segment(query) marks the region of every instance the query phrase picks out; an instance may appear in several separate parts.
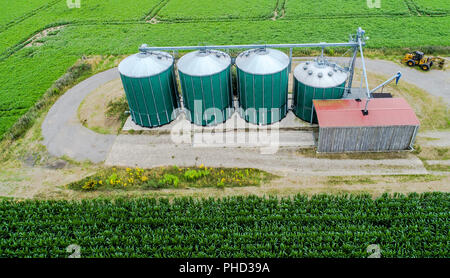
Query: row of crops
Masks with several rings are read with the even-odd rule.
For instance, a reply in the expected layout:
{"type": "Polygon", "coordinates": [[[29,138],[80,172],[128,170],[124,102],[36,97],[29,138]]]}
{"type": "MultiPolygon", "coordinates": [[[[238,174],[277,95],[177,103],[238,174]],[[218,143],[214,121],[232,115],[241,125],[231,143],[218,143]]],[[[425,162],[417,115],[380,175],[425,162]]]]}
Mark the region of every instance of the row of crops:
{"type": "Polygon", "coordinates": [[[375,1],[348,0],[344,1],[326,0],[324,1],[286,1],[286,15],[288,18],[293,17],[304,17],[313,16],[317,17],[326,16],[345,16],[349,17],[360,16],[385,15],[409,15],[409,11],[407,6],[403,0],[379,1],[380,5],[378,6],[375,1]]]}
{"type": "Polygon", "coordinates": [[[269,18],[273,16],[275,10],[284,10],[287,17],[297,17],[330,15],[334,16],[345,15],[358,15],[362,16],[373,15],[405,15],[409,14],[407,2],[411,2],[424,12],[450,12],[450,6],[449,1],[433,0],[391,0],[387,2],[382,1],[348,0],[343,1],[329,0],[315,1],[297,0],[293,1],[281,0],[250,0],[246,1],[234,0],[198,0],[194,1],[188,0],[137,0],[133,1],[99,0],[80,1],[81,8],[69,8],[66,0],[46,0],[14,1],[0,0],[4,12],[0,16],[0,30],[4,27],[24,19],[33,17],[40,20],[48,19],[48,24],[56,20],[65,21],[77,21],[81,22],[86,20],[105,21],[125,21],[142,20],[149,16],[154,15],[164,19],[212,19],[249,18],[269,18]]]}
{"type": "Polygon", "coordinates": [[[279,19],[294,19],[312,17],[347,17],[388,16],[408,16],[415,15],[415,12],[411,10],[410,4],[418,7],[418,11],[427,14],[444,14],[450,11],[450,4],[437,0],[395,0],[385,1],[347,0],[343,1],[329,0],[314,1],[298,0],[294,1],[280,0],[254,0],[250,1],[230,0],[221,0],[217,1],[205,0],[198,0],[194,1],[186,0],[169,0],[161,9],[157,14],[157,17],[163,20],[170,20],[235,19],[237,18],[244,19],[254,18],[265,19],[271,18],[275,16],[279,19]]]}
{"type": "Polygon", "coordinates": [[[234,0],[221,0],[217,1],[203,0],[192,1],[186,0],[170,0],[158,13],[157,17],[165,20],[208,19],[216,19],[259,18],[269,18],[273,16],[278,4],[278,0],[252,0],[248,1],[234,0]]]}
{"type": "MultiPolygon", "coordinates": [[[[27,39],[37,32],[48,27],[70,23],[75,24],[81,24],[111,22],[135,22],[142,21],[153,9],[161,0],[137,0],[129,1],[107,0],[100,0],[80,1],[80,8],[68,8],[67,0],[47,0],[48,4],[40,8],[37,12],[25,13],[29,10],[24,7],[24,3],[29,1],[16,1],[0,0],[0,5],[9,7],[6,10],[24,10],[23,20],[18,21],[7,13],[0,16],[0,32],[1,36],[0,43],[0,54],[23,40],[27,39]]],[[[34,0],[33,2],[44,2],[41,0],[34,0]]]]}
{"type": "MultiPolygon", "coordinates": [[[[311,17],[316,18],[322,18],[327,17],[331,19],[336,17],[365,18],[369,16],[408,16],[417,15],[415,11],[411,12],[411,6],[416,7],[417,11],[430,14],[447,14],[450,10],[450,5],[448,1],[432,0],[392,0],[387,3],[381,0],[379,5],[368,5],[368,1],[362,0],[345,0],[340,1],[332,0],[314,1],[256,0],[245,1],[235,0],[195,0],[137,0],[133,1],[99,0],[81,1],[81,8],[68,8],[66,0],[52,0],[14,1],[0,0],[0,4],[7,11],[0,15],[0,54],[36,32],[50,26],[69,23],[74,24],[91,24],[108,23],[113,24],[131,22],[144,22],[153,16],[164,21],[192,20],[261,19],[269,19],[275,16],[274,11],[277,11],[277,18],[281,20],[288,20],[311,17]]],[[[332,28],[334,24],[331,20],[328,25],[332,28]]]]}
{"type": "Polygon", "coordinates": [[[316,195],[309,199],[303,196],[286,199],[247,197],[236,197],[214,200],[173,199],[170,203],[167,199],[101,200],[84,200],[80,202],[58,201],[0,201],[0,257],[67,257],[66,247],[73,244],[80,246],[81,257],[367,257],[367,246],[377,244],[381,250],[381,257],[450,257],[450,251],[450,193],[428,193],[423,194],[384,196],[374,200],[369,196],[344,196],[316,195]]]}
{"type": "Polygon", "coordinates": [[[420,12],[433,14],[440,13],[449,13],[450,11],[450,2],[448,1],[436,0],[409,0],[417,7],[420,12]]]}

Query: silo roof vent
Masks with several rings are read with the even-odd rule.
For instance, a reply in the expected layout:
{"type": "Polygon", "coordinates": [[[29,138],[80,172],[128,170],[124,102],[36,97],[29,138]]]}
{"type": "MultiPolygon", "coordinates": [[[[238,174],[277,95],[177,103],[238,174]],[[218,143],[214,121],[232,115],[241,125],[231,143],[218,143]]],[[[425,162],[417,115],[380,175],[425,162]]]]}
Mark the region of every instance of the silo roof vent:
{"type": "Polygon", "coordinates": [[[260,48],[258,49],[252,49],[242,52],[236,59],[236,66],[241,70],[248,73],[258,75],[264,75],[277,73],[285,69],[289,66],[290,61],[288,56],[284,53],[278,50],[267,48],[260,48]]]}
{"type": "Polygon", "coordinates": [[[231,59],[229,55],[221,51],[215,50],[197,50],[189,53],[181,57],[178,62],[177,65],[179,71],[185,74],[193,76],[206,76],[215,74],[221,72],[230,66],[231,62],[231,59]]]}
{"type": "Polygon", "coordinates": [[[174,61],[173,57],[169,54],[165,52],[157,51],[153,51],[151,52],[141,52],[130,56],[126,58],[119,64],[118,69],[121,74],[130,77],[135,78],[139,78],[153,76],[161,73],[165,71],[172,66],[174,61]]]}
{"type": "Polygon", "coordinates": [[[347,72],[338,65],[334,63],[329,62],[325,60],[317,61],[309,62],[305,62],[300,64],[295,68],[294,72],[294,76],[296,80],[308,86],[319,88],[330,88],[340,86],[346,81],[347,77],[347,72]],[[303,70],[306,66],[308,70],[303,70]]]}

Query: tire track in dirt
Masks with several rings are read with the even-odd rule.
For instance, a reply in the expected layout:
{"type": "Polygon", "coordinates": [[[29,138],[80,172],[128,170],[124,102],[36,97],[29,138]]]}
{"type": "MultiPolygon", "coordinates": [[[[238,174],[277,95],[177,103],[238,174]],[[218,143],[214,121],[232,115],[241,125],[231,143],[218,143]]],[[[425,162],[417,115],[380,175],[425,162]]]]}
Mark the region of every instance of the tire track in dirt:
{"type": "Polygon", "coordinates": [[[156,18],[159,12],[160,11],[168,4],[170,0],[161,0],[160,2],[153,7],[150,11],[142,20],[143,20],[148,23],[155,24],[159,23],[159,20],[156,18]]]}
{"type": "Polygon", "coordinates": [[[273,12],[273,17],[270,19],[274,21],[275,21],[278,19],[284,18],[285,14],[285,5],[287,1],[288,0],[277,0],[277,2],[275,6],[275,8],[273,12]]]}

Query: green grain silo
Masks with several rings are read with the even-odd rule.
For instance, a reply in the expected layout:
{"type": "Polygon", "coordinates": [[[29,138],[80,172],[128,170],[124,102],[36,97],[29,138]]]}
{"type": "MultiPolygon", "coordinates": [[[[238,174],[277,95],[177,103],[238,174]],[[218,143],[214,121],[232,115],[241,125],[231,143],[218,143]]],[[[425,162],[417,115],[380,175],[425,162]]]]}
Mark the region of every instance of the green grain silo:
{"type": "Polygon", "coordinates": [[[227,120],[233,113],[233,107],[231,88],[231,59],[229,55],[223,52],[214,50],[199,50],[187,54],[180,58],[177,64],[182,90],[184,106],[187,111],[186,116],[191,122],[202,126],[219,124],[227,120]]]}
{"type": "Polygon", "coordinates": [[[240,112],[242,118],[251,123],[264,125],[278,122],[286,116],[288,109],[287,105],[288,95],[288,80],[290,59],[286,54],[278,50],[265,48],[263,49],[252,49],[239,54],[236,60],[237,71],[240,112]]]}
{"type": "Polygon", "coordinates": [[[293,98],[294,113],[300,118],[309,122],[317,122],[312,111],[313,99],[338,99],[342,98],[345,89],[345,85],[347,77],[347,72],[341,67],[336,64],[327,61],[323,59],[316,59],[318,60],[301,63],[294,69],[294,100],[293,98]],[[314,116],[314,120],[310,119],[314,116]]]}
{"type": "Polygon", "coordinates": [[[179,107],[179,103],[175,76],[174,71],[174,60],[172,56],[167,53],[158,51],[151,52],[143,52],[132,55],[126,58],[120,63],[118,67],[133,121],[138,125],[145,127],[154,127],[163,125],[168,123],[175,119],[175,115],[174,110],[179,107]]]}

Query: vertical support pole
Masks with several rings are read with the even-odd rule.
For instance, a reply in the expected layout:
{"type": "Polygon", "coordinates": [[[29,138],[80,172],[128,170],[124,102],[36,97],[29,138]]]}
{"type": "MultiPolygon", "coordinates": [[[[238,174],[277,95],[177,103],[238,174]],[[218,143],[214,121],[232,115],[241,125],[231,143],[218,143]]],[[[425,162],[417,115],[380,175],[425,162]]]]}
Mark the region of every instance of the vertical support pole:
{"type": "MultiPolygon", "coordinates": [[[[289,82],[290,74],[292,71],[292,66],[293,52],[293,48],[290,48],[289,53],[289,62],[287,78],[288,78],[288,85],[287,92],[286,109],[288,110],[289,92],[289,82]]],[[[295,82],[295,78],[293,77],[292,77],[294,82],[295,82]]],[[[293,82],[292,84],[294,84],[293,82]]]]}
{"type": "Polygon", "coordinates": [[[367,97],[364,110],[363,111],[363,115],[367,115],[368,113],[368,104],[371,98],[370,90],[369,87],[368,80],[365,63],[362,46],[362,41],[364,38],[364,31],[363,31],[360,26],[358,29],[357,36],[357,41],[359,45],[360,54],[361,56],[361,60],[363,72],[363,76],[365,81],[366,87],[367,97]]]}
{"type": "Polygon", "coordinates": [[[354,47],[353,54],[353,58],[352,56],[350,67],[350,75],[348,80],[347,89],[347,94],[351,94],[351,90],[354,76],[354,72],[356,61],[357,54],[358,52],[358,48],[356,47],[354,47]]]}
{"type": "Polygon", "coordinates": [[[289,65],[289,70],[288,74],[291,73],[292,65],[293,48],[290,48],[289,53],[289,62],[290,60],[289,65]]]}

